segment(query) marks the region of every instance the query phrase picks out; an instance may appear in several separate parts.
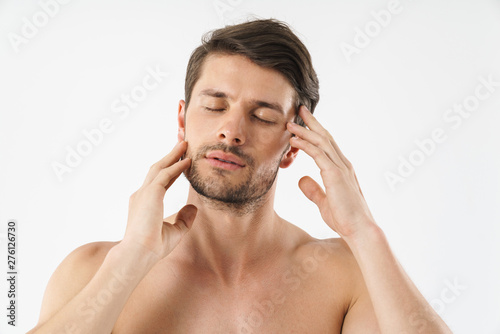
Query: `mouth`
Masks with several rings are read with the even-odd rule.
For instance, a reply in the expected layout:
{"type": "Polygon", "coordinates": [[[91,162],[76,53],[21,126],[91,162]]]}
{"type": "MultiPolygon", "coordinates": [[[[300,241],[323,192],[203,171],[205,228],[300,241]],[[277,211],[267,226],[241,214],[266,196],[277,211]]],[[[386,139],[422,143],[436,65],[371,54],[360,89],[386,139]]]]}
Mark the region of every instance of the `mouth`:
{"type": "Polygon", "coordinates": [[[222,162],[229,163],[236,165],[240,166],[234,162],[222,159],[216,158],[212,158],[214,159],[222,162]]]}
{"type": "Polygon", "coordinates": [[[228,154],[221,151],[213,151],[209,153],[205,157],[211,165],[222,168],[231,170],[235,170],[246,166],[243,161],[242,161],[237,157],[231,154],[228,154]]]}

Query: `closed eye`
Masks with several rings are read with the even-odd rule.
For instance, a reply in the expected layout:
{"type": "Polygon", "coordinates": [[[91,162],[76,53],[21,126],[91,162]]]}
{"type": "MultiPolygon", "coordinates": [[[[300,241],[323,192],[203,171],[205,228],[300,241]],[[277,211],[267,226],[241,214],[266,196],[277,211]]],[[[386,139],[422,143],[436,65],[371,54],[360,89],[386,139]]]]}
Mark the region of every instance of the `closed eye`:
{"type": "MultiPolygon", "coordinates": [[[[272,124],[276,124],[276,122],[265,120],[261,118],[256,115],[251,116],[258,121],[265,124],[272,125],[272,124]]],[[[227,110],[224,108],[214,108],[206,107],[205,105],[204,109],[211,112],[221,112],[227,110]]]]}
{"type": "Polygon", "coordinates": [[[213,109],[215,108],[204,107],[206,110],[214,112],[220,112],[225,110],[225,108],[213,109]]]}
{"type": "Polygon", "coordinates": [[[255,115],[252,116],[258,121],[261,122],[268,124],[275,124],[275,122],[262,119],[255,115]]]}

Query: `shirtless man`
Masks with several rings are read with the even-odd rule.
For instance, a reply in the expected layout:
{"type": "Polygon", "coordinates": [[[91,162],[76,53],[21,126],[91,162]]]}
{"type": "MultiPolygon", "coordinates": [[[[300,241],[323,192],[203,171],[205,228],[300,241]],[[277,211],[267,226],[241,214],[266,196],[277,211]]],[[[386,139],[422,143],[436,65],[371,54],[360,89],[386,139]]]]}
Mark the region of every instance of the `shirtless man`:
{"type": "Polygon", "coordinates": [[[178,143],[171,152],[151,167],[142,186],[130,197],[127,226],[123,239],[118,242],[96,242],[79,247],[66,257],[50,279],[44,296],[39,322],[29,333],[291,333],[450,333],[449,329],[429,305],[405,273],[392,253],[385,237],[372,216],[361,191],[351,164],[342,153],[332,137],[312,114],[319,98],[318,83],[307,49],[285,24],[274,20],[257,20],[216,30],[191,56],[186,77],[186,101],[180,100],[178,111],[178,143]],[[312,157],[320,170],[324,189],[309,177],[302,178],[298,185],[307,197],[317,205],[326,224],[342,237],[319,241],[278,216],[273,207],[277,170],[291,165],[300,149],[312,157]],[[163,202],[166,191],[182,172],[191,183],[186,206],[175,214],[163,219],[163,202]]]}

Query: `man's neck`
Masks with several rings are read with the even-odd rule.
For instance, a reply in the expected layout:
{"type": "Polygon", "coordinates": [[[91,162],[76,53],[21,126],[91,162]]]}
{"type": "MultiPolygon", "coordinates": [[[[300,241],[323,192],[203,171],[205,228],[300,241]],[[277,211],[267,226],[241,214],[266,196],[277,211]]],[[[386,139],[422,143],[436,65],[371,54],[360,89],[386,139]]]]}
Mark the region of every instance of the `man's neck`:
{"type": "Polygon", "coordinates": [[[285,223],[274,211],[273,204],[275,187],[273,186],[265,196],[260,205],[245,213],[236,215],[229,207],[211,205],[190,187],[188,203],[195,205],[198,209],[197,215],[192,228],[186,236],[186,240],[183,241],[184,249],[198,266],[204,267],[215,274],[223,282],[228,285],[240,282],[245,279],[244,274],[263,266],[268,261],[283,247],[285,223]]]}

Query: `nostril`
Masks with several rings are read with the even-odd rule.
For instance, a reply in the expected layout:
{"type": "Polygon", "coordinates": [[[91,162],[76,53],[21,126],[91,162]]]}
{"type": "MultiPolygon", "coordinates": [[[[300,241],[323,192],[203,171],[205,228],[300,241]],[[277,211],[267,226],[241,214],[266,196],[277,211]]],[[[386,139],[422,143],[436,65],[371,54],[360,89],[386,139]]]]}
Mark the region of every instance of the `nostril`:
{"type": "Polygon", "coordinates": [[[228,130],[222,130],[218,133],[217,137],[220,140],[226,141],[230,144],[235,145],[233,144],[242,145],[244,142],[244,136],[240,138],[240,136],[234,136],[233,133],[228,130]]]}

